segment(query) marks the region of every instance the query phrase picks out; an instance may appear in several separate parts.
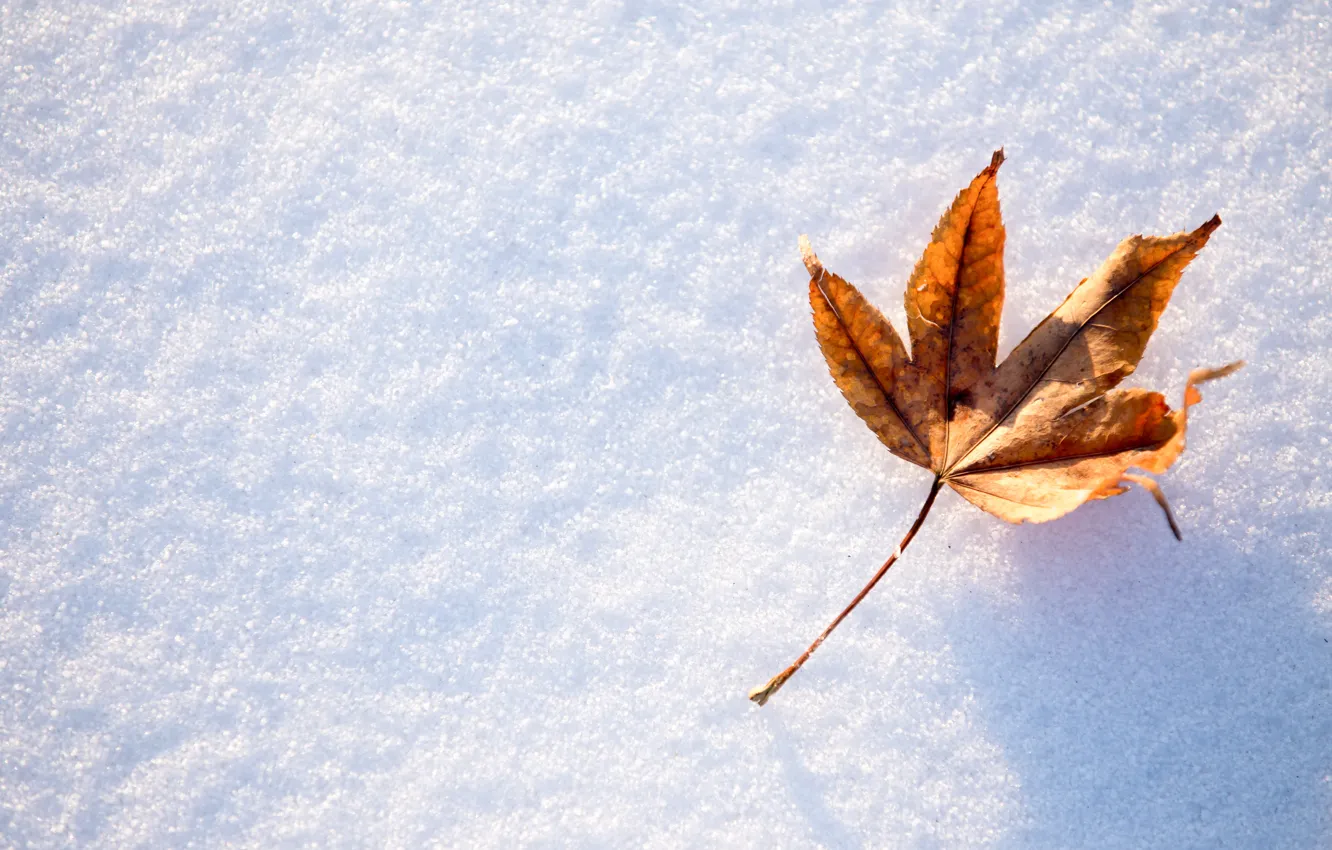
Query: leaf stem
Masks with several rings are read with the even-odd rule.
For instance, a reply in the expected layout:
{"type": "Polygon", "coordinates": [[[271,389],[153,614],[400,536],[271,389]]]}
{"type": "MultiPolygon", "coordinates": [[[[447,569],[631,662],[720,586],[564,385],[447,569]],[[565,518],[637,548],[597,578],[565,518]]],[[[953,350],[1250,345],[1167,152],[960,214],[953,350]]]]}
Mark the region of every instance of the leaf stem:
{"type": "Polygon", "coordinates": [[[877,584],[896,561],[920,529],[940,490],[943,482],[942,477],[936,477],[931,486],[928,496],[915,520],[898,546],[867,584],[795,662],[764,685],[749,692],[749,698],[762,707],[808,659],[811,655],[877,584]]]}

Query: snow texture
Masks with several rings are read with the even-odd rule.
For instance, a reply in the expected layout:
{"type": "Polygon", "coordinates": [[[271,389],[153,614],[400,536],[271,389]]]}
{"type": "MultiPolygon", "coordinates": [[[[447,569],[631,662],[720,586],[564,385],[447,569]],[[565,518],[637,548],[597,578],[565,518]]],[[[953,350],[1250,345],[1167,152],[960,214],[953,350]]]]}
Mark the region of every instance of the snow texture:
{"type": "Polygon", "coordinates": [[[1307,848],[1332,845],[1332,76],[1332,11],[1327,2],[698,3],[633,2],[389,3],[374,0],[7,2],[0,16],[0,847],[1307,848]],[[925,497],[928,477],[883,450],[835,391],[813,341],[797,235],[901,322],[901,288],[940,211],[1002,145],[1009,284],[1001,354],[1128,235],[1192,229],[1218,211],[1226,222],[1186,274],[1133,382],[1179,395],[1189,368],[1248,358],[1239,375],[1206,387],[1185,458],[1164,479],[1186,535],[1177,545],[1151,498],[1136,491],[1043,526],[1008,526],[946,493],[898,567],[766,709],[744,695],[790,662],[886,558],[925,497]]]}

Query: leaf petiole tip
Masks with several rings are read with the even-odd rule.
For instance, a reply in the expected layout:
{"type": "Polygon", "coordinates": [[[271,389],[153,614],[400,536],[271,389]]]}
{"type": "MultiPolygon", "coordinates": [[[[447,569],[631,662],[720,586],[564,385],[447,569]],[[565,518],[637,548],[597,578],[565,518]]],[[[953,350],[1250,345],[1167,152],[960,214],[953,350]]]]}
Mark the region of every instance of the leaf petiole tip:
{"type": "Polygon", "coordinates": [[[768,681],[765,685],[754,688],[748,693],[748,698],[760,706],[765,705],[769,698],[777,692],[794,673],[798,667],[793,665],[768,681]]]}

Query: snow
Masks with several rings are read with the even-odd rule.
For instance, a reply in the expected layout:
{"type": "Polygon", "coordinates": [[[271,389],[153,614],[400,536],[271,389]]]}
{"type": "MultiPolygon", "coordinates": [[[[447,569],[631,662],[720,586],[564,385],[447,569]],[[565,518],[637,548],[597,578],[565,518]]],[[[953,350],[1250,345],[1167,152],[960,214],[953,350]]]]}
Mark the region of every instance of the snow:
{"type": "Polygon", "coordinates": [[[1332,371],[1331,10],[1327,3],[697,3],[64,2],[16,2],[0,9],[0,847],[1015,847],[1308,848],[1332,841],[1332,371]],[[1090,505],[1051,525],[1010,527],[946,492],[898,566],[765,709],[744,696],[793,659],[891,552],[925,496],[928,478],[887,454],[836,393],[812,339],[797,235],[901,323],[900,289],[939,212],[1001,145],[1009,288],[1000,348],[1007,351],[1126,235],[1192,229],[1218,211],[1226,222],[1185,276],[1133,382],[1180,396],[1188,369],[1246,357],[1247,369],[1205,388],[1185,458],[1162,480],[1186,534],[1180,545],[1143,492],[1090,505]]]}

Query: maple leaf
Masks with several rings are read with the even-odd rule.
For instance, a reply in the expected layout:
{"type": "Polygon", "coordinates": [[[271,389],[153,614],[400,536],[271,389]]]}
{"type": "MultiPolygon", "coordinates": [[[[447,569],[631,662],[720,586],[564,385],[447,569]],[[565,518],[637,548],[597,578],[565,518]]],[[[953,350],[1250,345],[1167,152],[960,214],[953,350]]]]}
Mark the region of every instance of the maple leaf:
{"type": "Polygon", "coordinates": [[[1009,522],[1048,522],[1088,501],[1119,495],[1133,482],[1150,492],[1164,511],[1174,534],[1180,534],[1162,490],[1154,480],[1130,469],[1162,474],[1183,451],[1188,409],[1202,399],[1196,385],[1234,372],[1243,362],[1190,373],[1181,409],[1172,412],[1159,392],[1114,388],[1135,369],[1181,274],[1221,222],[1217,215],[1195,230],[1162,237],[1130,236],[996,367],[998,333],[1004,293],[1003,253],[1005,238],[995,179],[1004,157],[1001,149],[944,213],[906,286],[905,303],[911,354],[891,324],[849,282],[825,269],[803,235],[800,240],[817,338],[833,378],[849,404],[893,454],[931,471],[935,477],[925,504],[900,544],[861,592],[793,665],[749,695],[760,706],[775,693],[886,573],[918,531],[944,484],[978,507],[1009,522]]]}

